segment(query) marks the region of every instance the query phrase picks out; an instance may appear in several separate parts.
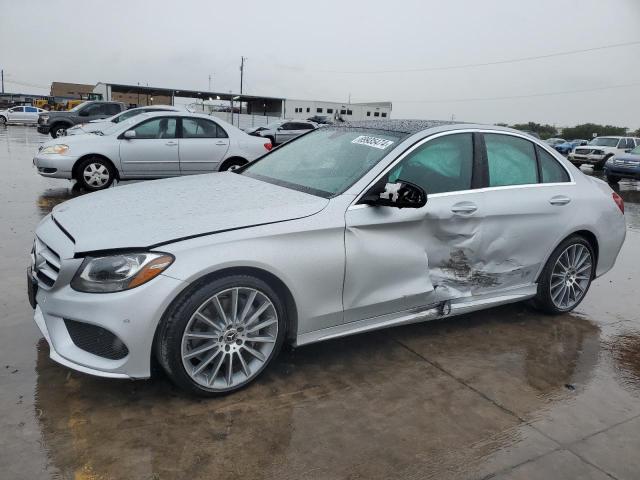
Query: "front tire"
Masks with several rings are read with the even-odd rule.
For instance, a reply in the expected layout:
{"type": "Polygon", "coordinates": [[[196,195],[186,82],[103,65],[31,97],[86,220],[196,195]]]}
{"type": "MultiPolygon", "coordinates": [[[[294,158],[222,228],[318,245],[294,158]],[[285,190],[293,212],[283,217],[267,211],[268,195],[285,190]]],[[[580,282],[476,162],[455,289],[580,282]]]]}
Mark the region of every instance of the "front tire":
{"type": "Polygon", "coordinates": [[[612,175],[608,175],[607,174],[606,179],[609,184],[616,184],[620,181],[620,177],[612,175]]]}
{"type": "Polygon", "coordinates": [[[79,185],[86,190],[91,191],[96,191],[108,188],[113,182],[115,178],[115,172],[111,163],[104,159],[99,157],[91,157],[84,160],[78,165],[76,178],[79,185]]]}
{"type": "Polygon", "coordinates": [[[7,118],[3,116],[0,116],[0,125],[6,125],[7,122],[7,118]]]}
{"type": "Polygon", "coordinates": [[[548,260],[539,278],[537,293],[533,303],[536,308],[550,314],[559,314],[571,311],[583,300],[590,286],[595,270],[595,256],[593,248],[583,236],[573,235],[562,242],[554,251],[548,260]]]}
{"type": "Polygon", "coordinates": [[[52,138],[58,138],[62,136],[66,136],[67,129],[67,125],[61,124],[54,124],[51,128],[50,133],[52,138]]]}
{"type": "Polygon", "coordinates": [[[156,353],[160,363],[175,384],[191,393],[203,396],[214,396],[231,392],[244,387],[257,378],[278,353],[284,341],[286,326],[286,312],[283,301],[272,287],[259,278],[248,275],[233,275],[211,281],[203,281],[183,294],[169,309],[166,313],[157,336],[156,353]]]}

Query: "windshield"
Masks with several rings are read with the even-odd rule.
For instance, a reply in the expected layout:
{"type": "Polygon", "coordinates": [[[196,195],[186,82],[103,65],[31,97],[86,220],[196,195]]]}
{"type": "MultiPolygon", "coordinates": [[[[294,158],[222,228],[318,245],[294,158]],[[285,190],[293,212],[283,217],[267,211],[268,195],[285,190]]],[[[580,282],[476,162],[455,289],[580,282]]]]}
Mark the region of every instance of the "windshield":
{"type": "Polygon", "coordinates": [[[615,147],[617,146],[619,140],[616,138],[599,137],[592,140],[589,144],[590,145],[600,146],[615,147]]]}
{"type": "Polygon", "coordinates": [[[137,115],[126,120],[113,124],[109,124],[96,131],[92,132],[97,135],[111,135],[121,131],[123,127],[127,128],[135,124],[140,121],[141,117],[137,115]]]}
{"type": "Polygon", "coordinates": [[[640,145],[634,148],[634,149],[630,151],[630,153],[636,155],[640,155],[640,145]]]}
{"type": "Polygon", "coordinates": [[[403,134],[370,129],[325,127],[311,132],[275,150],[243,170],[242,174],[268,182],[328,198],[344,191],[360,178],[386,155],[404,138],[403,134]]]}

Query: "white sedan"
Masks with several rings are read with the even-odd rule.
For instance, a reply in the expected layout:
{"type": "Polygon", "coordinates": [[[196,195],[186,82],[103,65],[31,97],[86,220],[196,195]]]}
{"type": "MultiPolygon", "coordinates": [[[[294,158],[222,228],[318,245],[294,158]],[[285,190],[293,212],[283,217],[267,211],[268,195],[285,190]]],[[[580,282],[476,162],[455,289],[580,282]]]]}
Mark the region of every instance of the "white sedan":
{"type": "Polygon", "coordinates": [[[76,180],[86,190],[95,191],[109,187],[114,180],[149,179],[223,171],[236,168],[254,160],[271,150],[271,142],[263,138],[250,136],[232,125],[207,115],[184,112],[161,112],[151,114],[145,113],[88,134],[57,138],[42,145],[33,160],[34,165],[41,176],[76,180]]]}
{"type": "Polygon", "coordinates": [[[46,110],[31,106],[17,106],[4,110],[0,110],[0,124],[14,123],[27,124],[36,124],[40,113],[46,113],[46,110]]]}

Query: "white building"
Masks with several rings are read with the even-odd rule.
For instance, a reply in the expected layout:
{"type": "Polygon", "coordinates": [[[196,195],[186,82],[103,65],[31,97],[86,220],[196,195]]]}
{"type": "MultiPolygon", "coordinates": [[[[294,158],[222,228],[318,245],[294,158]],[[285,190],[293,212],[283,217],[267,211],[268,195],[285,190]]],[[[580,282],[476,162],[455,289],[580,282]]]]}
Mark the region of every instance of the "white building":
{"type": "Polygon", "coordinates": [[[393,103],[389,102],[348,103],[292,99],[284,99],[283,118],[300,119],[306,119],[313,116],[327,116],[331,118],[340,117],[346,121],[351,120],[363,120],[385,118],[390,118],[393,103]]]}

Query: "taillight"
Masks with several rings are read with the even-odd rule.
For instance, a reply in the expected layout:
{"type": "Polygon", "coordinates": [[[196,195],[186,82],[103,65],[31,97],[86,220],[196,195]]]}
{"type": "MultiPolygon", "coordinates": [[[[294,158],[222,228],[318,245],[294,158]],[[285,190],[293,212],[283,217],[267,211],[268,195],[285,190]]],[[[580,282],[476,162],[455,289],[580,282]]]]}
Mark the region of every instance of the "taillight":
{"type": "Polygon", "coordinates": [[[622,213],[624,214],[624,202],[621,196],[616,193],[617,192],[612,192],[612,197],[614,201],[622,213]]]}
{"type": "Polygon", "coordinates": [[[264,146],[267,151],[270,151],[272,149],[272,145],[269,141],[268,143],[264,143],[264,146]]]}

